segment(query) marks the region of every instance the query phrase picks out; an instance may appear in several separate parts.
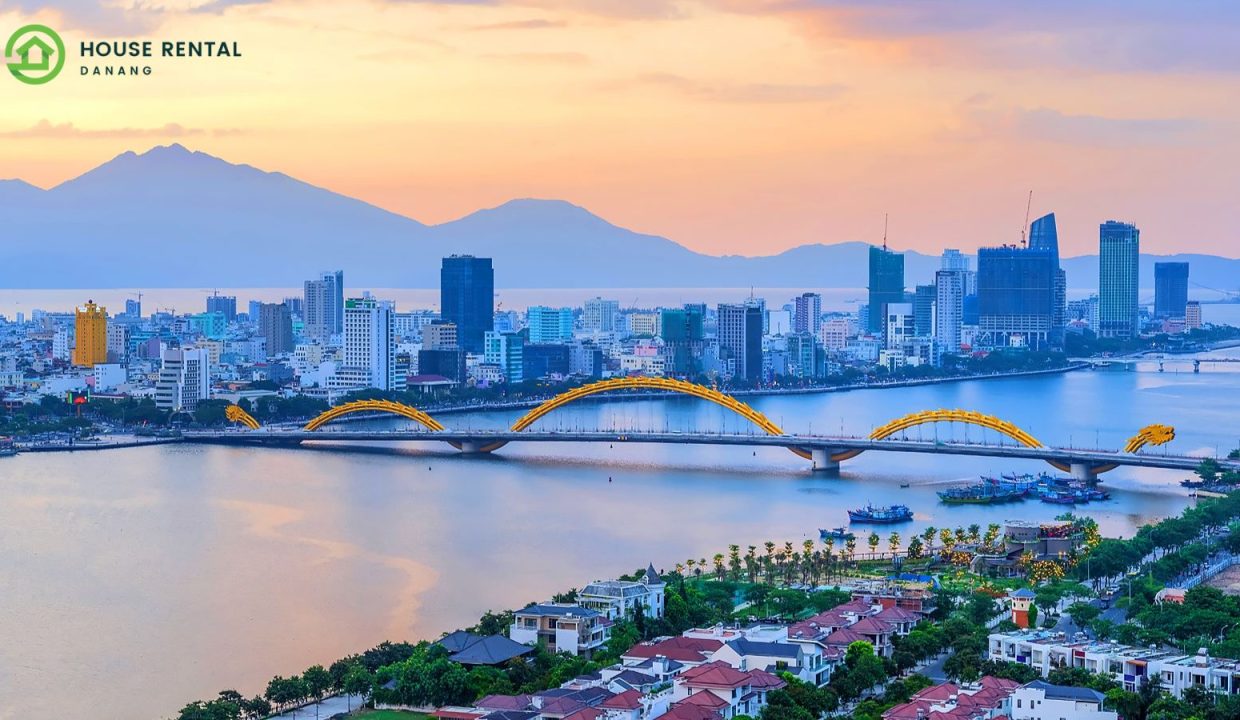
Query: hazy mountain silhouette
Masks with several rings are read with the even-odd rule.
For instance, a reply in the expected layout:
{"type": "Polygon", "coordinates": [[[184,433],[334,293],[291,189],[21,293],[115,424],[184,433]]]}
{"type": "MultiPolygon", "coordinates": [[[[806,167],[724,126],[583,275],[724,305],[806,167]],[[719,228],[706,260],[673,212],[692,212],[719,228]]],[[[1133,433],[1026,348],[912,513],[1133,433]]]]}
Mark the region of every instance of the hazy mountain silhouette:
{"type": "MultiPolygon", "coordinates": [[[[0,181],[0,288],[186,287],[293,287],[323,268],[344,268],[353,287],[437,287],[439,260],[445,254],[468,253],[493,257],[501,287],[862,287],[867,281],[867,244],[856,242],[806,245],[767,257],[707,256],[665,238],[628,231],[563,200],[519,199],[434,227],[278,173],[235,164],[173,144],[138,154],[127,152],[77,178],[45,191],[19,180],[0,181]]],[[[1190,257],[1194,282],[1213,287],[1232,287],[1240,275],[1240,261],[1207,256],[1190,257]]],[[[939,258],[908,251],[905,274],[909,285],[931,282],[939,258]]],[[[1088,256],[1063,261],[1073,288],[1096,285],[1097,258],[1088,256]]]]}

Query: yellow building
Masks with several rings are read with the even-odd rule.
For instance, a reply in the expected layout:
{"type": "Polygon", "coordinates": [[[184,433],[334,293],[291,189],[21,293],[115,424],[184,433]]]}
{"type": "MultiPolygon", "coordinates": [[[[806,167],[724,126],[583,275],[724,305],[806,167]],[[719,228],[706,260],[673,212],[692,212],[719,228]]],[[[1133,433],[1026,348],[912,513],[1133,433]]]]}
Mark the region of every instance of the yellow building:
{"type": "Polygon", "coordinates": [[[74,366],[90,367],[107,362],[107,321],[106,308],[97,305],[89,299],[85,308],[77,308],[75,327],[76,343],[73,353],[73,362],[74,366]]]}

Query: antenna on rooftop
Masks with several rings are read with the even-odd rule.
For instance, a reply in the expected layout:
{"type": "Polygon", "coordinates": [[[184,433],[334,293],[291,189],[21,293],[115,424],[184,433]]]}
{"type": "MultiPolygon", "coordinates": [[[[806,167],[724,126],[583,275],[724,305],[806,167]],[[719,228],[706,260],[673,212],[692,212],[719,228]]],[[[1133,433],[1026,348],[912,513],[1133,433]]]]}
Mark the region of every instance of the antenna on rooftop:
{"type": "Polygon", "coordinates": [[[1021,233],[1021,244],[1022,248],[1027,248],[1027,233],[1029,226],[1029,219],[1033,190],[1031,189],[1028,195],[1026,213],[1021,233]]]}
{"type": "Polygon", "coordinates": [[[887,242],[888,220],[888,214],[884,212],[884,220],[883,243],[883,250],[887,251],[888,247],[887,242]]]}

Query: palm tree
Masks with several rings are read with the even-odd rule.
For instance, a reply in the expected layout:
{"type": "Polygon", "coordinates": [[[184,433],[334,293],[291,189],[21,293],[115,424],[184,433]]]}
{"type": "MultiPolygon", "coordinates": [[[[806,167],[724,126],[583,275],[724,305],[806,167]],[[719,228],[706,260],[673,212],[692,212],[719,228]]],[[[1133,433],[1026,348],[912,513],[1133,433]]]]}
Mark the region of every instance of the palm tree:
{"type": "Polygon", "coordinates": [[[984,545],[988,548],[994,549],[998,547],[997,542],[1001,527],[999,524],[992,523],[988,525],[988,528],[984,538],[984,545]]]}
{"type": "Polygon", "coordinates": [[[758,562],[756,558],[756,546],[749,545],[747,549],[747,553],[745,557],[745,564],[748,576],[749,582],[753,584],[756,580],[758,567],[758,562]]]}
{"type": "Polygon", "coordinates": [[[685,564],[691,574],[693,572],[696,565],[696,560],[691,558],[686,560],[685,564]]]}
{"type": "Polygon", "coordinates": [[[823,552],[824,556],[824,563],[826,567],[826,576],[828,580],[830,577],[830,570],[833,557],[834,538],[829,536],[822,540],[825,547],[823,552]]]}
{"type": "Polygon", "coordinates": [[[685,567],[683,563],[676,563],[675,570],[677,574],[684,575],[685,567]]]}
{"type": "Polygon", "coordinates": [[[773,584],[774,559],[775,543],[769,540],[764,543],[766,553],[764,560],[764,568],[768,584],[773,584]]]}
{"type": "Polygon", "coordinates": [[[922,556],[923,544],[921,536],[914,535],[910,541],[908,547],[908,555],[910,559],[917,559],[922,556]]]}
{"type": "Polygon", "coordinates": [[[897,555],[900,549],[902,538],[898,532],[892,532],[888,539],[889,548],[892,554],[893,558],[897,555]]]}
{"type": "Polygon", "coordinates": [[[739,581],[741,574],[740,545],[734,544],[729,546],[729,568],[732,581],[739,581]]]}
{"type": "Polygon", "coordinates": [[[939,537],[945,551],[949,551],[955,546],[955,536],[950,529],[944,528],[939,531],[939,537]]]}
{"type": "Polygon", "coordinates": [[[802,542],[802,551],[801,555],[803,560],[802,567],[802,581],[805,585],[809,583],[811,573],[814,573],[815,580],[817,575],[816,571],[817,567],[815,560],[814,543],[812,539],[808,538],[802,542]]]}
{"type": "Polygon", "coordinates": [[[876,532],[872,531],[867,539],[867,543],[870,549],[871,557],[875,554],[880,543],[880,538],[876,532]]]}
{"type": "Polygon", "coordinates": [[[713,559],[716,577],[719,580],[723,580],[725,572],[724,557],[723,553],[718,553],[713,556],[713,559]]]}
{"type": "Polygon", "coordinates": [[[957,527],[955,530],[955,544],[964,544],[967,539],[967,534],[965,530],[961,527],[957,527]]]}
{"type": "Polygon", "coordinates": [[[923,540],[928,549],[933,547],[935,538],[938,531],[934,526],[929,526],[924,531],[922,535],[923,540]]]}
{"type": "Polygon", "coordinates": [[[847,557],[850,562],[854,557],[856,546],[856,541],[855,537],[851,537],[846,540],[845,548],[846,546],[847,557]]]}
{"type": "Polygon", "coordinates": [[[980,530],[980,526],[975,523],[969,526],[968,531],[968,536],[969,542],[976,544],[980,543],[981,539],[980,530]]]}

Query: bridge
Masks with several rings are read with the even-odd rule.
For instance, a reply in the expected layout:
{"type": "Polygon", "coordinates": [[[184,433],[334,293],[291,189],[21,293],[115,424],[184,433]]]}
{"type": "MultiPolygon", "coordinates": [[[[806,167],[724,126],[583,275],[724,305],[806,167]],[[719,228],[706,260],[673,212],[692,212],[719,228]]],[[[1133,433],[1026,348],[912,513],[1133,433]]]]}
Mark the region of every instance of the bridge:
{"type": "Polygon", "coordinates": [[[1184,355],[1157,353],[1158,354],[1129,355],[1114,357],[1101,357],[1071,358],[1069,362],[1089,364],[1094,367],[1114,365],[1134,365],[1144,363],[1157,363],[1159,372],[1163,372],[1167,364],[1192,364],[1194,374],[1200,372],[1201,364],[1240,364],[1240,358],[1224,357],[1205,355],[1184,355]]]}
{"type": "MultiPolygon", "coordinates": [[[[297,446],[306,441],[327,440],[335,442],[395,442],[428,441],[445,442],[465,453],[491,453],[512,442],[622,442],[782,447],[812,462],[814,470],[838,470],[840,463],[868,451],[882,451],[969,455],[1042,460],[1081,479],[1092,479],[1121,465],[1189,470],[1196,468],[1202,458],[1184,455],[1140,454],[1142,447],[1164,445],[1175,438],[1175,429],[1161,424],[1146,425],[1119,451],[1048,447],[1020,428],[999,418],[974,411],[941,409],[908,414],[874,429],[867,437],[789,434],[752,406],[709,387],[670,378],[626,377],[589,383],[562,393],[531,409],[507,430],[457,430],[448,428],[419,408],[385,400],[359,400],[332,407],[298,429],[264,427],[238,405],[228,407],[226,417],[243,428],[220,431],[185,431],[185,441],[256,445],[297,446]],[[550,431],[530,428],[540,419],[559,408],[589,396],[635,390],[654,390],[687,395],[715,403],[752,422],[755,432],[742,433],[615,431],[550,431]],[[911,428],[936,423],[961,423],[989,429],[1012,440],[1014,444],[910,440],[903,435],[911,428]],[[360,430],[322,429],[331,422],[352,414],[388,413],[415,421],[419,428],[393,430],[360,430]]],[[[1240,462],[1222,461],[1225,466],[1240,469],[1240,462]]]]}

